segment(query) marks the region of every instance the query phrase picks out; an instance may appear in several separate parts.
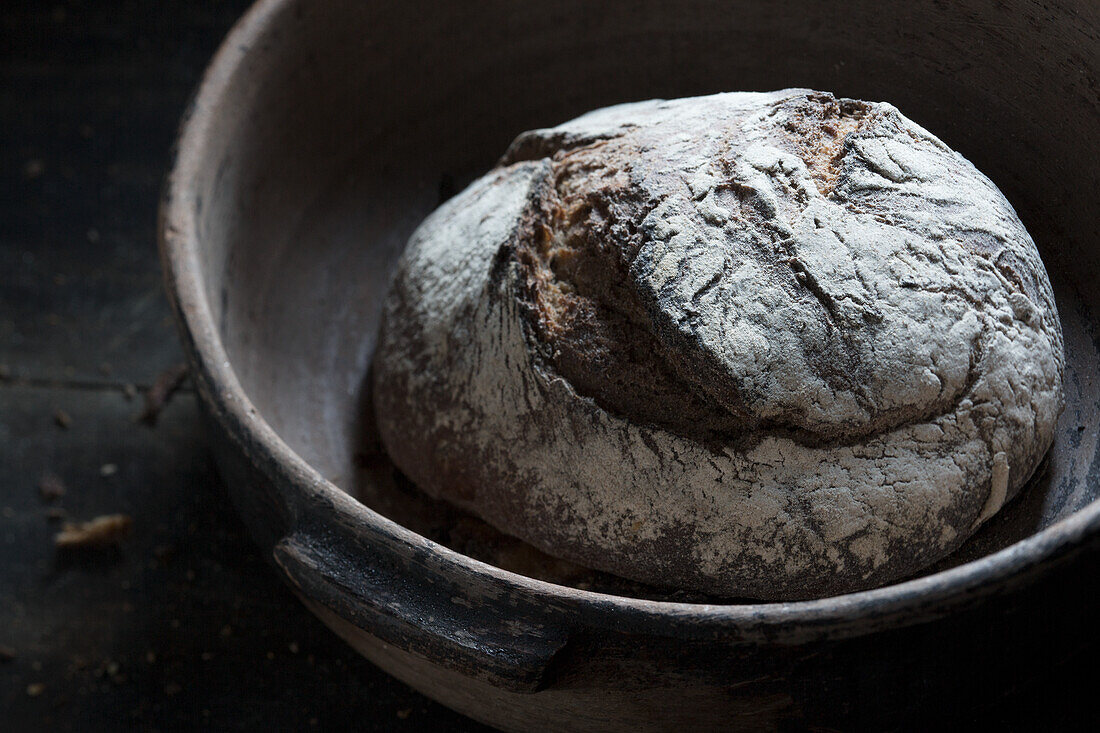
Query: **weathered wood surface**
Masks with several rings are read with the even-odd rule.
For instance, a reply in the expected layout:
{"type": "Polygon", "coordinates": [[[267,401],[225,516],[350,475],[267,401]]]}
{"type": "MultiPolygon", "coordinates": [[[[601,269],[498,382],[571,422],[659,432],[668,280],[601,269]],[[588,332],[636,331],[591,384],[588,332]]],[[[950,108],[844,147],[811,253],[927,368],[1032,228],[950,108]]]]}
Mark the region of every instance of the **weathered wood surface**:
{"type": "Polygon", "coordinates": [[[154,729],[273,729],[471,730],[479,727],[380,672],[326,629],[289,593],[246,535],[213,470],[193,395],[185,384],[152,428],[135,421],[142,397],[127,398],[123,386],[148,387],[160,371],[182,360],[162,286],[155,242],[156,202],[180,114],[211,52],[248,2],[5,2],[0,20],[0,364],[0,606],[0,728],[6,731],[154,729]],[[117,549],[59,554],[52,543],[62,523],[47,516],[58,509],[75,521],[116,512],[132,516],[133,530],[117,549]],[[62,479],[67,493],[50,503],[41,498],[36,484],[46,470],[62,479]],[[70,416],[67,430],[54,420],[57,409],[70,416]]]}

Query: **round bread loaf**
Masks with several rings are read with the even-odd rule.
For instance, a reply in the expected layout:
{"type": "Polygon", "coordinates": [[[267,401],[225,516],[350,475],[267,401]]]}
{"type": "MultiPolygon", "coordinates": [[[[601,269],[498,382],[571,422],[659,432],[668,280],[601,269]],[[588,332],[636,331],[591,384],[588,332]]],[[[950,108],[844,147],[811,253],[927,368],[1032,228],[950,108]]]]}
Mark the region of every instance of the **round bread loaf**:
{"type": "Polygon", "coordinates": [[[1053,294],[1033,242],[1001,192],[970,163],[888,104],[859,102],[805,89],[629,103],[596,111],[555,128],[523,133],[496,168],[434,212],[415,232],[400,262],[386,304],[374,365],[374,403],[383,443],[395,462],[419,487],[556,556],[639,581],[730,597],[796,599],[858,590],[904,577],[952,552],[1030,478],[1051,442],[1062,403],[1063,345],[1053,294]]]}

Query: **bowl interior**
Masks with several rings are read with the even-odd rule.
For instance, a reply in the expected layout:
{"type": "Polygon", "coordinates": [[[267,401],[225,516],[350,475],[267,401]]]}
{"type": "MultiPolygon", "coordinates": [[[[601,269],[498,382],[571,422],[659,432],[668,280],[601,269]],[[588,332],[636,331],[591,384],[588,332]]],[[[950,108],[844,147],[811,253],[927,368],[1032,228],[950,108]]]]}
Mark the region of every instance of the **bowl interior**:
{"type": "Polygon", "coordinates": [[[374,440],[365,381],[389,271],[411,231],[434,207],[492,166],[516,133],[553,125],[588,110],[618,102],[729,91],[813,87],[852,97],[889,101],[965,155],[1000,186],[1037,242],[1054,286],[1067,344],[1067,404],[1046,466],[1027,489],[939,569],[983,556],[1046,528],[1097,499],[1098,369],[1100,362],[1096,335],[1100,153],[1100,85],[1096,84],[1098,12],[1013,2],[913,2],[887,12],[874,0],[825,5],[817,2],[640,2],[611,7],[578,1],[537,3],[280,2],[280,17],[252,48],[223,51],[248,55],[229,81],[225,107],[215,111],[197,199],[203,280],[233,368],[253,404],[284,441],[332,482],[384,515],[434,540],[509,570],[574,586],[645,597],[679,597],[561,563],[421,495],[396,472],[374,440]]]}

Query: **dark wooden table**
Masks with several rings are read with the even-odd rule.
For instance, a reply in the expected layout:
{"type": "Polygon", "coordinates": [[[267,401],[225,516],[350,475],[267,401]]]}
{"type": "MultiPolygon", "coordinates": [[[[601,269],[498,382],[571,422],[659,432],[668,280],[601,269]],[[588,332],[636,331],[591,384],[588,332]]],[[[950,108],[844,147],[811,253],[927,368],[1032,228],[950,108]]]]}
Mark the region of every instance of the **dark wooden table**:
{"type": "Polygon", "coordinates": [[[194,396],[185,384],[152,427],[135,421],[142,408],[141,392],[163,370],[183,360],[162,288],[155,238],[156,205],[179,116],[209,57],[247,1],[59,2],[5,0],[0,6],[0,519],[0,731],[154,729],[270,729],[465,730],[477,727],[392,679],[356,655],[301,607],[260,558],[228,504],[200,430],[194,396]],[[74,520],[120,512],[133,516],[132,534],[116,549],[68,554],[54,551],[58,509],[74,520]],[[43,501],[36,484],[46,471],[61,477],[67,493],[53,502],[43,501]],[[59,409],[71,419],[65,428],[55,418],[59,409]]]}
{"type": "MultiPolygon", "coordinates": [[[[179,116],[208,58],[248,0],[155,0],[52,2],[7,0],[0,6],[0,508],[0,731],[154,729],[342,730],[472,730],[478,726],[423,698],[361,659],[303,609],[275,577],[244,533],[217,478],[199,426],[195,398],[185,383],[153,427],[136,421],[144,388],[182,359],[163,294],[155,244],[156,203],[179,116]],[[121,512],[133,518],[133,532],[117,549],[61,554],[52,545],[63,515],[77,520],[121,512]],[[67,488],[64,496],[46,502],[36,486],[47,471],[59,476],[67,488]]],[[[1080,651],[1054,667],[1020,669],[1020,685],[959,723],[964,729],[992,723],[1008,729],[1093,727],[1098,634],[1083,634],[1080,651]]],[[[1098,568],[1095,558],[1074,576],[1087,583],[1098,568]]]]}

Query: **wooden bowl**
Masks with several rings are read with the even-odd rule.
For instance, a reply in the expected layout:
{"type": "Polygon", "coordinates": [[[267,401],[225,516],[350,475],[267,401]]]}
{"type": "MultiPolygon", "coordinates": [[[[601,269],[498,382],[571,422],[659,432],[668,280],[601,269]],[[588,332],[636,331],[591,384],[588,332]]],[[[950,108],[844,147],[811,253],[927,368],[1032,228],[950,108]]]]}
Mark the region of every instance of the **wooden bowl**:
{"type": "Polygon", "coordinates": [[[685,0],[676,3],[476,2],[262,0],[237,24],[212,63],[185,119],[161,212],[161,244],[169,289],[225,479],[244,520],[304,603],[370,660],[433,698],[482,721],[508,729],[631,730],[693,725],[770,729],[789,721],[828,726],[892,726],[996,704],[1024,664],[1037,669],[1071,650],[1095,614],[1082,568],[1094,571],[1100,547],[1097,324],[1100,199],[1100,15],[1092,2],[967,1],[899,4],[685,0]],[[715,602],[633,585],[560,563],[420,495],[398,476],[374,442],[365,382],[389,268],[415,225],[443,199],[486,170],[520,131],[558,123],[593,108],[623,101],[802,85],[894,104],[972,160],[1002,188],[1033,235],[1049,269],[1066,331],[1068,403],[1046,468],[1032,485],[949,561],[907,582],[846,596],[779,604],[715,602]]]}

